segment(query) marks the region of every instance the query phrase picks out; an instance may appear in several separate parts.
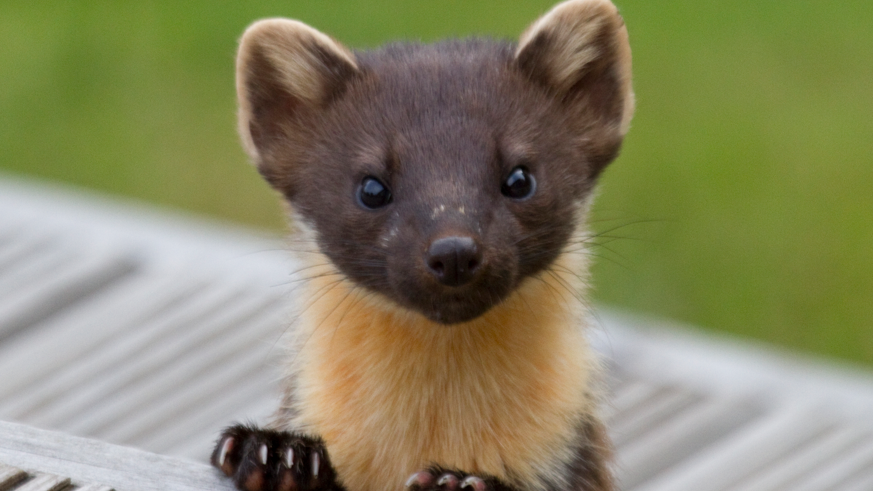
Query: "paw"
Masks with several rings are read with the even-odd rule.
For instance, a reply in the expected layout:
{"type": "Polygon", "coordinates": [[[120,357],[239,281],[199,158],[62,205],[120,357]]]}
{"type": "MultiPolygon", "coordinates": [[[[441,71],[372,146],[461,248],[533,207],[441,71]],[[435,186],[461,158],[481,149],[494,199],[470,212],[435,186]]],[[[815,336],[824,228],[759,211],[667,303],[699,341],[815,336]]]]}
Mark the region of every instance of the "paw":
{"type": "Polygon", "coordinates": [[[216,445],[211,458],[211,463],[234,481],[237,488],[244,491],[326,491],[334,488],[335,476],[323,444],[320,440],[280,431],[262,430],[252,426],[236,425],[226,429],[216,445]]]}
{"type": "Polygon", "coordinates": [[[503,485],[493,477],[468,474],[462,472],[448,471],[436,468],[415,472],[407,480],[405,484],[406,488],[411,491],[502,491],[507,490],[508,486],[503,485]]]}

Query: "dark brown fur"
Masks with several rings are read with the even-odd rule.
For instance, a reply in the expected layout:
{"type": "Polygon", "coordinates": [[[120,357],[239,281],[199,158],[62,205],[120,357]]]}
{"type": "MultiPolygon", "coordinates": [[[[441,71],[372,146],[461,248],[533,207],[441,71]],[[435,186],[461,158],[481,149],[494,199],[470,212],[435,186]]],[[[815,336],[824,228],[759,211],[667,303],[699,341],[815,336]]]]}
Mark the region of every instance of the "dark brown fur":
{"type": "MultiPolygon", "coordinates": [[[[606,0],[574,0],[561,4],[526,31],[519,44],[487,39],[456,40],[427,45],[392,44],[373,51],[351,52],[309,27],[294,21],[268,21],[250,29],[243,38],[238,69],[242,136],[262,175],[287,199],[303,227],[313,232],[317,248],[352,286],[318,323],[323,322],[351,295],[359,303],[358,287],[405,312],[400,317],[373,303],[358,310],[369,316],[351,327],[381,331],[387,341],[368,351],[390,360],[397,352],[379,351],[394,339],[401,344],[420,341],[421,329],[475,329],[475,321],[501,309],[499,329],[546,329],[540,320],[512,324],[513,312],[500,305],[534,279],[569,290],[584,287],[584,280],[571,270],[573,286],[554,274],[578,226],[600,173],[617,155],[633,110],[627,32],[613,5],[606,0]],[[434,243],[444,238],[463,238],[476,252],[476,270],[460,285],[444,282],[432,265],[434,243]],[[535,192],[520,199],[503,194],[501,187],[511,173],[522,166],[536,179],[535,192]],[[358,194],[363,182],[375,177],[389,188],[394,201],[379,207],[365,207],[358,194]]],[[[566,384],[572,394],[586,392],[572,408],[579,421],[557,415],[559,423],[542,430],[519,429],[518,423],[546,414],[549,399],[499,420],[507,436],[545,442],[576,433],[555,451],[554,468],[532,467],[548,474],[535,476],[503,469],[506,479],[435,465],[412,480],[421,491],[456,491],[458,480],[470,476],[481,491],[578,490],[612,490],[609,441],[593,410],[590,381],[566,384]],[[441,474],[449,484],[434,481],[441,474]]],[[[241,426],[229,427],[216,448],[212,462],[250,491],[282,489],[342,490],[327,455],[332,440],[286,432],[299,417],[296,380],[290,377],[276,432],[241,426]]],[[[341,358],[338,372],[358,384],[322,405],[333,407],[368,399],[380,391],[364,392],[366,384],[390,386],[397,381],[392,371],[378,379],[353,357],[341,358]]],[[[503,392],[549,384],[532,374],[514,387],[482,389],[490,384],[470,381],[484,396],[475,411],[503,392]]],[[[467,356],[472,337],[460,335],[444,344],[467,356]]],[[[527,443],[516,453],[518,468],[536,460],[527,443]]],[[[482,460],[492,462],[504,445],[497,437],[482,460]]],[[[574,308],[568,306],[564,332],[573,331],[574,308]]],[[[365,481],[373,490],[382,485],[382,478],[365,481]]],[[[548,349],[544,358],[553,360],[560,348],[548,349]]],[[[493,382],[488,367],[472,366],[487,376],[493,382]]],[[[561,370],[542,360],[541,370],[561,370]]],[[[386,408],[384,416],[390,420],[397,408],[386,408]]],[[[328,378],[312,386],[333,387],[328,378]]],[[[343,415],[330,420],[348,427],[343,415]]]]}
{"type": "MultiPolygon", "coordinates": [[[[472,40],[445,42],[433,45],[392,45],[373,52],[356,53],[360,70],[352,71],[340,60],[327,60],[331,99],[316,108],[302,107],[290,97],[261,97],[263,107],[256,106],[255,142],[263,149],[260,171],[282,192],[318,233],[319,246],[343,272],[358,283],[437,320],[455,322],[477,316],[515,288],[521,280],[549,266],[573,232],[575,207],[590,191],[603,165],[617,153],[621,138],[614,135],[604,148],[600,114],[566,102],[575,94],[556,95],[545,85],[531,80],[533,54],[527,54],[523,69],[514,58],[515,46],[507,42],[472,40]],[[432,238],[447,233],[473,234],[485,249],[485,270],[478,281],[461,290],[442,288],[424,268],[420,258],[432,238]],[[351,199],[362,179],[369,174],[386,181],[400,205],[379,210],[363,210],[351,199]],[[527,164],[542,191],[522,203],[506,200],[500,193],[500,184],[514,166],[527,164]],[[387,244],[382,240],[394,228],[398,233],[387,244]],[[434,210],[448,218],[434,221],[434,210]],[[468,298],[461,304],[453,299],[460,295],[468,298]]],[[[271,85],[260,76],[250,92],[255,95],[271,85]]],[[[600,98],[597,103],[610,109],[624,101],[600,98]]]]}

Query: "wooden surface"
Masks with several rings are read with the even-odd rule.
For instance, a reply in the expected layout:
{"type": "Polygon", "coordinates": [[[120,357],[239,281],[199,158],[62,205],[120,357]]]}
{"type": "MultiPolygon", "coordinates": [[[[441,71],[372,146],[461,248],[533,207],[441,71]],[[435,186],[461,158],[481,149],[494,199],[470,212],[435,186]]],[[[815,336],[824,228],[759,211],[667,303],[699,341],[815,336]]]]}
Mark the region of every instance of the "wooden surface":
{"type": "Polygon", "coordinates": [[[219,473],[207,465],[183,459],[159,455],[139,450],[6,422],[0,422],[0,485],[0,491],[12,490],[17,491],[108,491],[112,489],[119,491],[160,491],[229,490],[234,489],[227,482],[219,477],[219,473]]]}
{"type": "MultiPolygon", "coordinates": [[[[233,421],[263,421],[277,404],[277,359],[282,353],[280,341],[293,305],[294,261],[282,252],[281,241],[229,226],[187,218],[0,176],[0,375],[0,420],[30,425],[0,424],[0,463],[29,471],[15,486],[109,486],[118,489],[223,489],[205,462],[219,428],[233,421]],[[31,427],[47,428],[86,438],[82,439],[31,427]],[[57,483],[39,473],[62,478],[57,483]]],[[[873,490],[873,381],[869,373],[815,362],[746,343],[703,336],[691,329],[599,308],[593,318],[592,340],[609,368],[607,418],[616,446],[623,490],[873,490]]],[[[15,472],[0,467],[0,483],[14,478],[15,472]]]]}

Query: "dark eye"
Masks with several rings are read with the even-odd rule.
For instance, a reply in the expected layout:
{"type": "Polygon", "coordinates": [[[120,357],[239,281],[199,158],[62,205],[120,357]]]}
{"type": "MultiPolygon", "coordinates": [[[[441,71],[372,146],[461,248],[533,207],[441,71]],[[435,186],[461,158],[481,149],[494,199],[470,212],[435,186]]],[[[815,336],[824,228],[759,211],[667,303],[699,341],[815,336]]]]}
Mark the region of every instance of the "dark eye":
{"type": "Polygon", "coordinates": [[[501,191],[504,196],[515,199],[525,199],[533,195],[536,188],[536,182],[533,176],[525,166],[518,166],[512,170],[502,185],[501,191]]]}
{"type": "Polygon", "coordinates": [[[376,178],[371,176],[366,176],[358,189],[358,198],[361,204],[367,208],[374,209],[382,207],[388,204],[392,201],[392,196],[390,191],[381,181],[376,178]]]}

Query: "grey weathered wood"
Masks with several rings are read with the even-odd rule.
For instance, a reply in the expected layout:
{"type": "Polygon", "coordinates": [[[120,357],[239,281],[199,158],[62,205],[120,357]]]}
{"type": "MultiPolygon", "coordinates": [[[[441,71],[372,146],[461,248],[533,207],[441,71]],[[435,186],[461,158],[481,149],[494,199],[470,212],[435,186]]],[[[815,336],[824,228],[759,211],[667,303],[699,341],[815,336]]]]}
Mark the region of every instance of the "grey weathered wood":
{"type": "MultiPolygon", "coordinates": [[[[197,415],[190,413],[173,424],[158,431],[142,441],[142,447],[153,449],[157,452],[172,455],[179,455],[203,461],[207,459],[220,429],[235,421],[268,421],[279,405],[280,400],[278,390],[266,393],[260,387],[248,386],[238,390],[231,399],[229,397],[210,406],[205,414],[197,415]],[[175,426],[188,430],[189,433],[184,433],[175,426]]],[[[276,379],[267,380],[265,386],[276,386],[276,379]]]]}
{"type": "MultiPolygon", "coordinates": [[[[88,300],[17,337],[0,344],[0,373],[16,373],[16,377],[0,377],[0,400],[12,398],[12,393],[19,397],[41,379],[50,378],[65,370],[79,358],[101,350],[102,345],[131,329],[136,329],[170,307],[172,303],[188,296],[198,286],[195,282],[187,283],[163,275],[141,274],[132,277],[88,300]],[[41,353],[51,353],[51,356],[37,356],[41,353]]],[[[8,415],[0,408],[0,418],[8,415]]]]}
{"type": "Polygon", "coordinates": [[[53,257],[62,258],[66,255],[63,251],[56,251],[59,239],[47,237],[46,234],[34,234],[32,230],[25,230],[15,235],[14,240],[10,240],[0,248],[0,285],[0,293],[7,293],[23,283],[35,281],[40,278],[27,272],[35,267],[34,263],[53,257]]]}
{"type": "Polygon", "coordinates": [[[44,319],[61,309],[132,272],[136,266],[136,260],[125,251],[109,250],[97,250],[93,254],[73,255],[55,259],[64,267],[50,268],[54,263],[44,265],[48,270],[39,277],[41,281],[25,284],[0,298],[0,339],[12,336],[31,325],[44,319]]]}
{"type": "Polygon", "coordinates": [[[802,404],[818,404],[834,417],[867,419],[873,409],[873,373],[861,367],[825,362],[732,337],[706,334],[691,327],[653,318],[600,309],[597,316],[603,327],[591,331],[594,345],[608,355],[621,370],[641,378],[679,386],[703,393],[730,393],[751,395],[775,408],[787,408],[802,404]]]}
{"type": "Polygon", "coordinates": [[[868,491],[873,490],[873,465],[871,467],[855,476],[849,481],[845,483],[845,484],[841,491],[868,491]]]}
{"type": "Polygon", "coordinates": [[[193,378],[181,387],[171,388],[172,373],[159,383],[166,388],[161,397],[149,402],[146,409],[128,417],[118,424],[108,425],[96,433],[111,440],[135,443],[147,435],[175,425],[177,421],[209,413],[211,405],[219,403],[226,394],[232,397],[238,392],[237,385],[248,382],[262,384],[259,389],[264,390],[269,387],[272,374],[267,371],[264,363],[267,358],[263,352],[246,350],[232,356],[207,360],[209,363],[194,368],[198,369],[193,378]],[[262,372],[266,372],[263,377],[258,375],[262,372]]]}
{"type": "Polygon", "coordinates": [[[166,450],[171,446],[183,444],[187,440],[194,446],[194,432],[202,436],[198,438],[199,444],[189,453],[179,454],[199,457],[204,460],[211,450],[220,429],[236,421],[242,422],[253,420],[263,422],[278,406],[279,398],[262,395],[265,388],[275,387],[270,373],[260,371],[249,374],[247,380],[261,385],[257,387],[248,387],[248,391],[222,391],[207,393],[207,397],[195,400],[200,404],[176,418],[166,420],[161,424],[143,425],[150,431],[143,431],[132,436],[131,442],[147,448],[166,450]],[[260,398],[271,401],[268,412],[263,410],[264,406],[263,400],[259,403],[260,409],[259,413],[246,412],[239,397],[247,393],[251,399],[260,398]]]}
{"type": "Polygon", "coordinates": [[[690,391],[673,387],[664,387],[650,398],[632,409],[615,416],[611,423],[615,444],[620,447],[630,440],[638,438],[655,428],[658,424],[677,412],[701,400],[701,395],[690,391]]]}
{"type": "MultiPolygon", "coordinates": [[[[208,350],[211,345],[221,341],[238,326],[246,326],[251,316],[258,315],[258,308],[269,304],[263,299],[254,299],[241,295],[216,307],[214,311],[209,313],[209,318],[185,328],[170,332],[164,332],[158,344],[161,348],[152,353],[139,353],[127,359],[125,363],[113,369],[112,373],[95,380],[90,380],[77,386],[76,393],[64,399],[63,404],[55,404],[50,414],[46,414],[41,421],[50,426],[60,420],[67,420],[73,432],[91,432],[112,423],[107,414],[115,406],[108,405],[101,408],[96,407],[111,394],[117,395],[117,400],[136,405],[138,401],[148,404],[148,398],[137,398],[137,390],[150,381],[154,381],[167,394],[171,388],[185,386],[194,373],[176,369],[181,365],[185,365],[186,357],[203,350],[208,350]],[[68,415],[72,412],[80,413],[80,417],[70,420],[68,415]],[[92,411],[84,411],[83,408],[95,408],[97,412],[92,416],[92,411]]],[[[257,338],[257,333],[252,333],[248,343],[257,338]]],[[[235,332],[246,332],[244,328],[235,332]]]]}
{"type": "MultiPolygon", "coordinates": [[[[147,432],[159,430],[163,426],[172,425],[176,418],[189,411],[204,414],[208,413],[210,405],[221,399],[225,393],[229,392],[226,386],[219,379],[217,384],[196,384],[188,387],[185,392],[174,392],[158,403],[150,407],[149,411],[139,413],[138,417],[133,417],[122,426],[104,435],[109,439],[120,441],[131,441],[138,438],[142,438],[147,432]]],[[[257,383],[268,383],[268,375],[260,377],[255,375],[263,372],[263,367],[252,363],[252,359],[263,359],[263,357],[248,353],[230,360],[216,370],[221,375],[225,375],[223,381],[229,386],[242,382],[257,383]]]]}
{"type": "MultiPolygon", "coordinates": [[[[38,471],[30,472],[0,463],[0,491],[99,491],[114,491],[110,486],[98,484],[83,484],[79,482],[75,482],[69,477],[55,475],[38,471]]],[[[0,435],[4,435],[3,428],[0,428],[0,435]]]]}
{"type": "Polygon", "coordinates": [[[75,490],[70,491],[114,491],[111,486],[106,486],[102,484],[86,484],[81,486],[76,486],[75,490]]]}
{"type": "Polygon", "coordinates": [[[5,295],[18,289],[44,279],[44,272],[55,267],[69,267],[65,263],[72,253],[74,248],[60,238],[46,233],[34,234],[32,230],[26,230],[21,237],[10,243],[0,251],[0,264],[2,268],[0,276],[0,293],[5,295]]]}
{"type": "Polygon", "coordinates": [[[232,487],[226,480],[220,479],[219,473],[207,465],[180,458],[167,457],[139,450],[37,429],[23,425],[0,422],[0,462],[23,469],[37,469],[41,472],[70,477],[74,482],[93,483],[111,487],[118,491],[192,491],[196,490],[231,491],[232,487]]]}
{"type": "Polygon", "coordinates": [[[658,384],[644,381],[638,378],[628,377],[624,373],[616,374],[615,380],[627,380],[629,381],[614,390],[611,397],[606,404],[607,414],[606,419],[611,425],[617,415],[624,414],[653,397],[658,391],[662,389],[658,384]]]}
{"type": "Polygon", "coordinates": [[[796,408],[790,411],[774,413],[757,420],[718,445],[702,451],[636,488],[637,491],[658,491],[728,489],[731,485],[764,468],[799,445],[826,431],[830,423],[808,408],[796,408]]]}
{"type": "MultiPolygon", "coordinates": [[[[102,404],[96,397],[91,410],[82,413],[80,417],[68,421],[68,428],[75,433],[91,434],[99,437],[111,428],[119,426],[119,420],[132,413],[134,409],[151,407],[157,401],[175,392],[190,395],[195,388],[207,385],[228,362],[240,358],[239,352],[254,354],[247,368],[262,369],[268,360],[267,351],[258,349],[265,330],[273,328],[277,323],[277,316],[271,310],[271,301],[259,301],[247,304],[244,316],[228,314],[215,321],[227,325],[224,329],[211,323],[214,328],[208,331],[209,337],[192,335],[191,344],[180,338],[165,343],[159,356],[152,357],[149,364],[135,377],[130,377],[116,389],[123,394],[102,404]]],[[[214,382],[230,390],[227,383],[229,378],[225,376],[214,382]]]]}
{"type": "MultiPolygon", "coordinates": [[[[275,372],[269,369],[271,362],[268,345],[259,341],[257,337],[252,337],[246,342],[257,344],[259,349],[248,349],[243,352],[221,354],[211,359],[208,370],[204,370],[200,377],[193,383],[184,397],[170,397],[159,406],[155,406],[153,413],[158,414],[177,408],[189,409],[185,417],[194,417],[211,413],[210,404],[220,405],[226,399],[239,406],[254,394],[242,395],[251,384],[257,384],[262,393],[276,386],[275,372]]],[[[166,426],[174,426],[175,418],[166,426]]]]}
{"type": "Polygon", "coordinates": [[[10,311],[16,304],[21,302],[20,298],[25,295],[32,295],[35,286],[37,290],[45,283],[51,279],[46,277],[53,271],[64,271],[71,267],[70,260],[74,253],[68,244],[55,244],[46,242],[25,250],[25,254],[15,258],[4,270],[0,278],[0,292],[3,296],[0,302],[0,312],[10,311]]]}
{"type": "Polygon", "coordinates": [[[77,486],[74,491],[113,491],[113,488],[109,486],[94,484],[86,484],[88,485],[77,486]]]}
{"type": "Polygon", "coordinates": [[[873,466],[873,438],[868,434],[866,440],[863,444],[849,452],[844,453],[837,459],[831,462],[825,469],[808,476],[805,480],[794,487],[794,491],[826,491],[839,489],[857,475],[870,470],[873,466]]]}
{"type": "MultiPolygon", "coordinates": [[[[160,342],[167,331],[183,330],[192,325],[198,325],[203,317],[212,315],[239,292],[237,288],[220,284],[220,288],[204,288],[187,298],[183,306],[175,305],[139,326],[113,338],[103,348],[87,357],[78,359],[50,378],[23,388],[17,395],[15,400],[0,404],[1,413],[19,417],[26,412],[37,425],[45,413],[51,421],[50,407],[69,404],[65,397],[80,399],[86,395],[72,390],[92,380],[102,380],[103,375],[112,375],[115,368],[127,366],[130,361],[148,357],[149,352],[160,352],[160,342]]],[[[201,283],[195,280],[194,285],[201,283]]]]}
{"type": "Polygon", "coordinates": [[[725,437],[761,414],[762,408],[749,404],[748,401],[722,397],[709,397],[674,415],[666,421],[652,427],[650,431],[616,449],[623,468],[622,484],[629,490],[653,478],[665,470],[690,457],[708,446],[715,444],[725,437]]]}
{"type": "Polygon", "coordinates": [[[854,428],[835,428],[821,437],[795,449],[793,453],[776,462],[759,473],[748,478],[737,485],[737,489],[742,489],[746,491],[768,491],[788,489],[794,488],[834,460],[839,458],[846,452],[857,446],[864,438],[869,436],[859,432],[854,428]]]}
{"type": "Polygon", "coordinates": [[[59,491],[64,488],[68,487],[71,483],[70,479],[71,478],[42,473],[35,473],[33,477],[22,485],[16,488],[16,491],[59,491]]]}
{"type": "Polygon", "coordinates": [[[5,465],[0,462],[0,491],[7,491],[23,480],[27,478],[27,474],[20,469],[5,465]]]}

